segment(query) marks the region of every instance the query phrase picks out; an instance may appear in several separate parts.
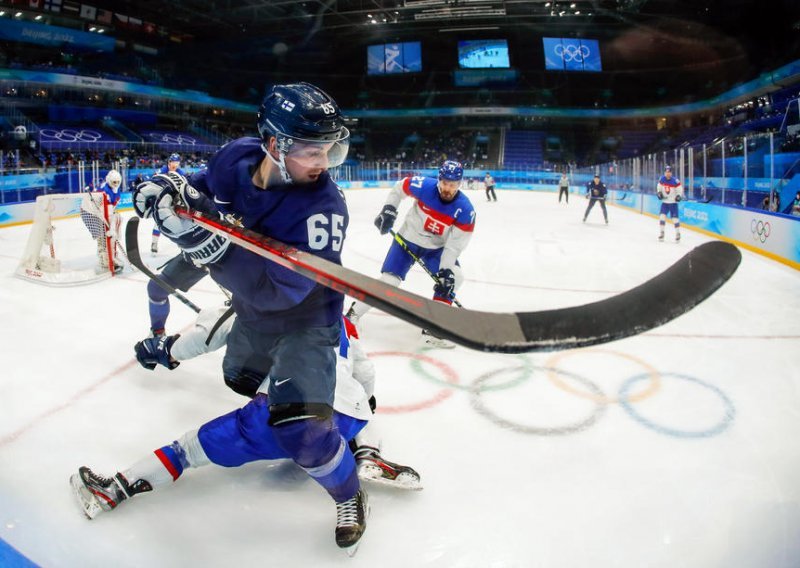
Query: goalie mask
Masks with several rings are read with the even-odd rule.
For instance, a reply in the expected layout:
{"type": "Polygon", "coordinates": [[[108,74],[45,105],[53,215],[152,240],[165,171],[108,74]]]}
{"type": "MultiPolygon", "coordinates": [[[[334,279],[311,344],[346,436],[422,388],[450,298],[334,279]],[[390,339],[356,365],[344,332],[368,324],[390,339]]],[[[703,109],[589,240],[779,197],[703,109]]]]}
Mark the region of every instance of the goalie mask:
{"type": "Polygon", "coordinates": [[[122,182],[122,178],[119,172],[112,169],[107,174],[105,178],[105,182],[115,191],[119,188],[122,182]]]}
{"type": "Polygon", "coordinates": [[[341,165],[345,160],[349,147],[350,133],[343,123],[339,109],[335,101],[327,94],[311,84],[302,82],[297,84],[277,85],[273,87],[263,100],[257,116],[257,125],[264,149],[268,156],[278,167],[284,182],[289,183],[293,181],[286,168],[285,159],[289,157],[303,167],[327,169],[341,165]],[[279,155],[277,159],[267,151],[272,137],[276,138],[276,145],[279,155]]]}

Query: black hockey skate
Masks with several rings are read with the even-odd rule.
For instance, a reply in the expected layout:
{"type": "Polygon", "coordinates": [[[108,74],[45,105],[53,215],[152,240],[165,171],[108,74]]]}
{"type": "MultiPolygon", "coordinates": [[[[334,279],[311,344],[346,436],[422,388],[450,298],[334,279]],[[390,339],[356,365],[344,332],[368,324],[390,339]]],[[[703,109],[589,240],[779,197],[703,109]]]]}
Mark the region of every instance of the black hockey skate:
{"type": "Polygon", "coordinates": [[[680,242],[681,236],[679,232],[676,232],[675,239],[675,241],[676,243],[680,242]]]}
{"type": "Polygon", "coordinates": [[[420,480],[420,476],[413,468],[397,464],[384,459],[377,448],[369,446],[359,446],[354,452],[357,465],[357,473],[360,480],[407,490],[419,491],[423,488],[420,480]]]}
{"type": "Polygon", "coordinates": [[[664,232],[660,232],[659,237],[658,235],[658,240],[659,242],[663,242],[664,240],[664,232]]]}
{"type": "Polygon", "coordinates": [[[369,514],[368,496],[362,487],[352,498],[340,503],[336,502],[337,514],[337,520],[335,534],[336,542],[338,546],[346,551],[349,556],[354,556],[356,552],[362,536],[366,528],[366,520],[369,514]]]}
{"type": "Polygon", "coordinates": [[[79,505],[87,518],[93,519],[101,513],[115,509],[121,502],[138,493],[152,490],[152,486],[147,481],[139,480],[131,486],[122,474],[118,473],[111,477],[105,477],[94,473],[89,467],[81,466],[77,474],[70,476],[70,483],[76,496],[79,505]]]}

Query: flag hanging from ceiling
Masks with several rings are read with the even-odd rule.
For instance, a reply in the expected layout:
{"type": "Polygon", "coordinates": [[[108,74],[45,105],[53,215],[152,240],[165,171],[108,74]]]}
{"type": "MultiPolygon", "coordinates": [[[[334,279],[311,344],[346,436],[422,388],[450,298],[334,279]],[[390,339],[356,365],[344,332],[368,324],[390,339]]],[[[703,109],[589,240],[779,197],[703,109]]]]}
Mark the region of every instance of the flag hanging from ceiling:
{"type": "Polygon", "coordinates": [[[61,12],[61,8],[62,0],[44,0],[44,9],[53,12],[61,12]]]}
{"type": "Polygon", "coordinates": [[[80,17],[85,19],[94,20],[96,16],[97,9],[93,6],[82,4],[80,10],[80,17]]]}

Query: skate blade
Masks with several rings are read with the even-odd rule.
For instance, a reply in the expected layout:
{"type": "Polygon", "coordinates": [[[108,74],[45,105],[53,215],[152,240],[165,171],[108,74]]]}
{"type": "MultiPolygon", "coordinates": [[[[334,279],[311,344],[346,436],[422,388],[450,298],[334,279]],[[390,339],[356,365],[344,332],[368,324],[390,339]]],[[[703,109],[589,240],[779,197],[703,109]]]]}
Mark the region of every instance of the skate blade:
{"type": "Polygon", "coordinates": [[[419,477],[407,472],[401,472],[394,478],[386,477],[382,469],[375,465],[370,464],[368,465],[362,465],[358,468],[357,473],[359,479],[368,483],[390,487],[402,490],[418,491],[423,489],[419,477]]]}
{"type": "Polygon", "coordinates": [[[395,479],[391,479],[381,476],[375,476],[359,475],[360,480],[370,484],[379,485],[405,491],[421,491],[423,487],[419,479],[413,476],[406,474],[399,474],[395,479]]]}
{"type": "Polygon", "coordinates": [[[357,542],[353,545],[349,547],[344,548],[340,549],[342,550],[346,553],[348,557],[354,557],[358,550],[360,543],[360,538],[358,542],[357,542]]]}
{"type": "Polygon", "coordinates": [[[94,519],[103,511],[96,498],[85,486],[78,474],[73,474],[70,478],[70,482],[79,507],[85,516],[90,520],[94,519]]]}

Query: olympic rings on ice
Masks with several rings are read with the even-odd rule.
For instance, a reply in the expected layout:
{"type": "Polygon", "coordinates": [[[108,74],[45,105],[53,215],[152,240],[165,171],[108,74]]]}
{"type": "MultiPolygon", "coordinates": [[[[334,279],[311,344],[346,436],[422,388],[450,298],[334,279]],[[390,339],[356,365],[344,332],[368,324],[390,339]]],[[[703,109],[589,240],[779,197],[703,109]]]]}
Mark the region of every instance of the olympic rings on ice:
{"type": "Polygon", "coordinates": [[[547,371],[564,375],[575,381],[579,382],[584,388],[592,392],[596,403],[594,409],[586,418],[574,423],[555,426],[534,426],[522,424],[502,417],[493,411],[489,410],[481,396],[482,392],[488,390],[483,384],[499,374],[508,371],[527,371],[526,367],[521,366],[492,371],[482,374],[471,383],[470,396],[471,405],[476,412],[503,428],[525,434],[548,436],[573,434],[584,430],[593,425],[606,411],[607,405],[599,401],[606,397],[599,387],[587,379],[578,375],[556,369],[546,368],[547,371]]]}
{"type": "Polygon", "coordinates": [[[420,353],[390,351],[370,353],[369,357],[403,357],[411,360],[410,365],[415,373],[429,381],[443,386],[432,397],[416,403],[388,406],[380,405],[377,412],[390,414],[416,411],[429,408],[451,397],[455,390],[464,390],[468,392],[472,408],[480,415],[502,428],[520,433],[543,436],[569,435],[583,431],[592,426],[603,416],[610,405],[618,403],[634,421],[647,428],[661,434],[681,438],[706,438],[714,436],[726,430],[734,420],[735,408],[732,402],[721,389],[693,377],[676,373],[662,373],[646,362],[634,356],[610,350],[593,349],[581,353],[598,353],[609,354],[626,359],[647,370],[626,380],[621,386],[616,397],[606,395],[598,385],[584,376],[557,368],[555,364],[579,352],[564,352],[552,357],[545,366],[533,365],[525,355],[516,356],[522,358],[522,364],[491,370],[480,375],[468,384],[460,385],[457,372],[449,365],[433,357],[420,353]],[[585,416],[574,422],[549,426],[525,424],[502,416],[488,406],[485,394],[491,391],[507,390],[518,385],[532,377],[537,371],[543,371],[551,383],[558,386],[560,390],[593,403],[593,409],[585,416]],[[723,411],[718,423],[708,428],[697,430],[682,429],[658,423],[633,407],[634,403],[647,399],[662,387],[662,378],[667,376],[697,385],[712,392],[722,401],[723,411]],[[423,367],[423,363],[436,367],[443,377],[438,377],[423,367]],[[514,373],[511,378],[497,384],[490,384],[495,378],[514,373]],[[633,390],[636,384],[643,381],[648,381],[647,387],[634,394],[633,390]]]}
{"type": "MultiPolygon", "coordinates": [[[[483,390],[502,390],[512,388],[531,377],[533,373],[533,366],[525,355],[517,355],[522,361],[522,365],[517,368],[521,370],[519,375],[505,382],[500,384],[483,387],[483,390]]],[[[410,364],[412,368],[417,374],[430,381],[450,388],[469,391],[473,390],[474,385],[465,385],[444,381],[427,372],[418,359],[413,359],[410,364]]],[[[427,349],[422,352],[430,351],[432,349],[427,349]]]]}
{"type": "MultiPolygon", "coordinates": [[[[616,351],[601,349],[592,349],[579,351],[564,351],[553,356],[544,365],[550,369],[557,369],[557,365],[564,359],[569,356],[588,353],[602,353],[617,356],[635,363],[649,372],[645,376],[650,378],[650,385],[638,394],[627,397],[630,402],[637,402],[646,399],[659,390],[661,384],[659,371],[644,361],[637,357],[616,351]]],[[[549,370],[548,378],[558,387],[577,396],[605,404],[612,404],[620,402],[619,397],[608,397],[604,395],[598,399],[596,394],[576,389],[563,381],[553,372],[549,370]]]]}
{"type": "Polygon", "coordinates": [[[690,376],[674,373],[663,373],[662,376],[668,376],[695,384],[716,394],[722,402],[724,409],[721,419],[717,424],[704,430],[685,430],[659,424],[652,420],[643,416],[631,403],[632,398],[627,395],[634,384],[648,377],[644,373],[630,378],[621,386],[619,393],[620,406],[636,421],[646,427],[659,433],[678,438],[705,438],[717,435],[726,430],[733,421],[735,416],[735,408],[732,402],[720,388],[690,376]]]}
{"type": "MultiPolygon", "coordinates": [[[[398,351],[384,351],[367,353],[370,358],[383,357],[403,357],[427,363],[436,367],[443,375],[447,384],[451,387],[458,384],[459,380],[457,372],[451,367],[443,362],[423,354],[398,351]]],[[[379,404],[376,412],[382,414],[393,414],[416,411],[432,407],[453,395],[454,391],[452,388],[442,388],[432,397],[417,403],[398,405],[392,406],[379,404]]]]}

